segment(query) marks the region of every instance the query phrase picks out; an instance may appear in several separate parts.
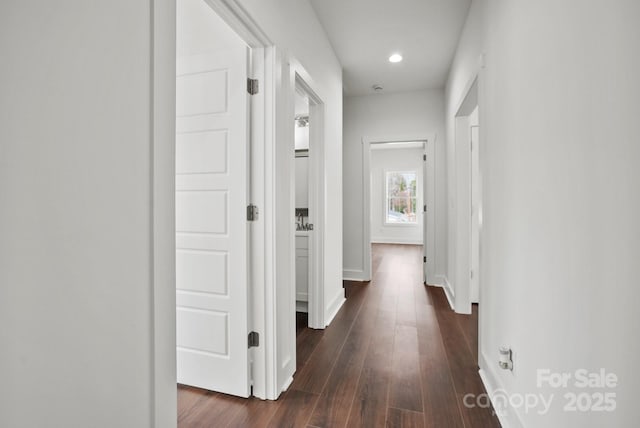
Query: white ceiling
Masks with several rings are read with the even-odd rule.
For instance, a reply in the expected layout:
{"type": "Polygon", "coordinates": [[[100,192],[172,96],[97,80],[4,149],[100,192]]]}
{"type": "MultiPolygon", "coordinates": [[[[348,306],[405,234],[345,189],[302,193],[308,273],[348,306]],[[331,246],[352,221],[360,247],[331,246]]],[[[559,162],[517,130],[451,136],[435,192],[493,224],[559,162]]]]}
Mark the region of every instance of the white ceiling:
{"type": "Polygon", "coordinates": [[[311,0],[312,5],[325,30],[343,68],[343,80],[345,95],[363,95],[373,93],[372,85],[381,84],[384,93],[444,87],[447,75],[468,10],[471,0],[311,0]],[[404,58],[402,62],[394,64],[388,62],[388,57],[395,52],[401,53],[404,58]]]}

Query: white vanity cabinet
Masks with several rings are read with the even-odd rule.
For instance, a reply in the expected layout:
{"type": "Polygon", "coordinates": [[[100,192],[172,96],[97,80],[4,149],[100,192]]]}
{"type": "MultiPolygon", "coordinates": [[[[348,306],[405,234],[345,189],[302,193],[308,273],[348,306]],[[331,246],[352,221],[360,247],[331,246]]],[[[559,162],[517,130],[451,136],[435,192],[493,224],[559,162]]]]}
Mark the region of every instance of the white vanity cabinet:
{"type": "Polygon", "coordinates": [[[295,236],[296,250],[296,306],[298,311],[306,312],[308,299],[309,277],[309,231],[297,231],[295,236]]]}

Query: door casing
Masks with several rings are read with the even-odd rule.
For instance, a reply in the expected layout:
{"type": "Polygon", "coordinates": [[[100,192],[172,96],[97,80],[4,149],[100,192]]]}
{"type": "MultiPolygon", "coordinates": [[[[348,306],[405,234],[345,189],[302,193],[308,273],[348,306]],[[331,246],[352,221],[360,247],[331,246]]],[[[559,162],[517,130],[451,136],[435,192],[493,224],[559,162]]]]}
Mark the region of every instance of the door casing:
{"type": "MultiPolygon", "coordinates": [[[[478,98],[479,78],[477,74],[470,80],[455,117],[454,183],[449,183],[455,202],[455,210],[452,214],[454,241],[451,246],[453,258],[450,262],[453,275],[453,283],[451,288],[444,287],[453,309],[459,313],[470,314],[472,310],[471,282],[472,258],[472,243],[478,246],[478,265],[474,274],[481,295],[482,274],[479,261],[481,257],[481,238],[482,230],[481,223],[475,230],[471,227],[472,193],[472,176],[471,125],[470,118],[475,109],[479,107],[478,98]],[[473,231],[478,235],[472,238],[473,231]]],[[[479,191],[482,195],[481,184],[482,170],[478,170],[479,191]]],[[[482,198],[478,202],[478,209],[482,214],[482,198]]],[[[476,148],[480,154],[480,147],[476,148]]]]}
{"type": "Polygon", "coordinates": [[[425,227],[423,231],[423,255],[426,259],[424,269],[426,283],[435,284],[435,259],[436,255],[435,234],[435,218],[434,214],[436,210],[435,201],[435,144],[437,135],[433,133],[421,134],[395,135],[372,137],[366,136],[362,138],[362,158],[363,204],[362,208],[363,216],[363,270],[362,277],[353,279],[364,281],[370,281],[372,277],[371,236],[371,145],[398,142],[425,142],[426,165],[423,179],[426,184],[423,188],[423,202],[427,207],[425,227]],[[433,239],[425,239],[430,236],[433,239]]]}
{"type": "Polygon", "coordinates": [[[309,83],[310,79],[300,64],[293,62],[292,66],[293,76],[293,86],[308,97],[309,101],[309,201],[309,222],[315,225],[310,237],[309,310],[309,328],[322,329],[326,327],[324,310],[325,306],[324,301],[323,277],[324,269],[323,257],[325,228],[324,227],[324,141],[323,137],[324,123],[324,104],[313,87],[313,82],[309,83]]]}

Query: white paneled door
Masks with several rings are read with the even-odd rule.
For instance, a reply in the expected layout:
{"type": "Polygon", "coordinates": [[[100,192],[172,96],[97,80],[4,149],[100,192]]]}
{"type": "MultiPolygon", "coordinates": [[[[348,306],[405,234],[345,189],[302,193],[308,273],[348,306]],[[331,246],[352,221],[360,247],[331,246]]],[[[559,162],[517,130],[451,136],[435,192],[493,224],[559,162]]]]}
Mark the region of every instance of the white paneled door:
{"type": "Polygon", "coordinates": [[[177,337],[177,377],[179,383],[244,397],[250,394],[248,351],[248,227],[246,212],[249,199],[249,148],[247,82],[248,52],[246,46],[239,46],[230,51],[179,58],[177,65],[176,97],[176,267],[177,337]]]}

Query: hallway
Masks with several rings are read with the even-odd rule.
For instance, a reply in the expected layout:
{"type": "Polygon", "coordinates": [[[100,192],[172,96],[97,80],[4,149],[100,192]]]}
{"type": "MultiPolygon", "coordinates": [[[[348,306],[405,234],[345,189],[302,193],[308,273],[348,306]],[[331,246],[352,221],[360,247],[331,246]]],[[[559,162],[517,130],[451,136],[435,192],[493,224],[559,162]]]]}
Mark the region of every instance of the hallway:
{"type": "Polygon", "coordinates": [[[247,400],[187,387],[178,387],[178,425],[182,428],[222,426],[237,427],[384,427],[499,427],[498,421],[489,409],[467,409],[461,401],[466,393],[482,394],[484,390],[478,374],[477,362],[477,306],[472,316],[459,315],[452,312],[441,289],[422,284],[422,255],[421,246],[373,244],[373,280],[368,284],[345,282],[347,301],[329,327],[325,331],[298,328],[298,368],[293,383],[278,401],[247,400]]]}

